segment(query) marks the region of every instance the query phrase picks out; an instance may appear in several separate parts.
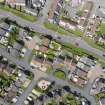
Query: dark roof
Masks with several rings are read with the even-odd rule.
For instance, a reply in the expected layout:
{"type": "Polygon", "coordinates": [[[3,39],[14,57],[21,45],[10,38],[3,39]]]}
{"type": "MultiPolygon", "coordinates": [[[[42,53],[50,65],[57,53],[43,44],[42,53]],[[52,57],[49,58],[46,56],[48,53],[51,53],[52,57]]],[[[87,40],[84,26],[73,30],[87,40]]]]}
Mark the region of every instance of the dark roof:
{"type": "Polygon", "coordinates": [[[102,38],[105,39],[105,35],[102,35],[102,38]]]}

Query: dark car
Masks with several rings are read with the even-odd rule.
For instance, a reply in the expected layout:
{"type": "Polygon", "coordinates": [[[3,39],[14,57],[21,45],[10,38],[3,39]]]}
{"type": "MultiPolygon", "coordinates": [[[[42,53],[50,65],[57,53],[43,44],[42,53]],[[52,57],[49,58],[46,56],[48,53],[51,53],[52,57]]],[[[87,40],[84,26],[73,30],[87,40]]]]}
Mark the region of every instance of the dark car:
{"type": "Polygon", "coordinates": [[[105,57],[105,54],[103,54],[103,57],[105,57]]]}

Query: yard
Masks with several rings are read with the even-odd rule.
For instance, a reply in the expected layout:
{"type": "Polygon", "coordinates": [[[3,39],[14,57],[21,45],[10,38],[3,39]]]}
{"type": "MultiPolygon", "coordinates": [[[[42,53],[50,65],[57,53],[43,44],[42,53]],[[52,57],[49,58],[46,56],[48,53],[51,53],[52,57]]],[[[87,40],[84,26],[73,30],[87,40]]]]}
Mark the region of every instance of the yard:
{"type": "Polygon", "coordinates": [[[58,43],[54,41],[51,41],[51,45],[50,43],[51,48],[55,50],[59,50],[61,47],[62,46],[58,43]]]}
{"type": "Polygon", "coordinates": [[[95,96],[97,103],[101,98],[105,97],[105,93],[104,92],[102,93],[96,94],[95,96]]]}
{"type": "Polygon", "coordinates": [[[18,40],[19,34],[19,27],[13,26],[10,32],[10,36],[8,38],[8,43],[11,45],[13,45],[15,41],[16,42],[18,40]]]}
{"type": "Polygon", "coordinates": [[[10,86],[11,82],[12,82],[10,78],[3,72],[1,73],[0,74],[0,93],[2,93],[5,88],[10,86]]]}
{"type": "Polygon", "coordinates": [[[99,33],[100,31],[101,35],[105,34],[105,23],[101,23],[99,33]]]}
{"type": "Polygon", "coordinates": [[[68,105],[81,105],[80,99],[78,99],[71,93],[67,95],[62,98],[62,102],[66,103],[68,105]]]}

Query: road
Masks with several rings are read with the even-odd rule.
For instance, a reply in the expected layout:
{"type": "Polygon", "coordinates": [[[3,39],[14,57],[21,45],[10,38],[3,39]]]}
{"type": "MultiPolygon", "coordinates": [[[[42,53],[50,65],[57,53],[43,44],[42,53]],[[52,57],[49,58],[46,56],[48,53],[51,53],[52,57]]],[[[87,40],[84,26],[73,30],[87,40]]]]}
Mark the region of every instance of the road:
{"type": "MultiPolygon", "coordinates": [[[[31,72],[35,73],[34,74],[34,78],[29,86],[25,91],[20,97],[16,104],[17,105],[22,105],[22,104],[26,98],[32,90],[36,84],[37,80],[41,78],[47,78],[48,80],[55,81],[57,85],[62,85],[60,86],[68,85],[69,84],[72,91],[76,91],[81,93],[81,95],[85,96],[87,99],[91,101],[92,105],[97,105],[95,103],[95,99],[91,96],[89,94],[91,86],[91,85],[89,82],[87,86],[85,86],[87,87],[82,90],[76,87],[75,87],[68,82],[63,80],[59,79],[56,78],[52,75],[47,74],[39,70],[35,70],[31,72]]],[[[13,55],[7,53],[5,49],[4,48],[0,48],[0,54],[1,54],[5,57],[9,59],[11,61],[15,63],[16,63],[17,67],[19,65],[23,66],[27,69],[31,70],[29,65],[28,62],[29,61],[24,60],[26,59],[20,60],[16,59],[13,55]]]]}
{"type": "MultiPolygon", "coordinates": [[[[36,21],[36,23],[32,23],[22,19],[21,18],[14,15],[8,12],[4,12],[0,11],[0,18],[3,18],[8,17],[12,20],[16,20],[18,23],[19,24],[24,27],[25,26],[27,26],[34,29],[35,31],[40,32],[44,34],[51,35],[53,38],[59,40],[57,39],[57,36],[59,36],[62,38],[60,39],[59,39],[60,42],[65,43],[69,43],[75,45],[75,43],[78,43],[80,48],[82,48],[97,55],[103,59],[104,61],[105,59],[103,56],[102,56],[104,52],[103,52],[88,45],[85,41],[80,38],[74,37],[70,35],[71,36],[62,36],[56,33],[47,29],[46,29],[42,26],[40,25],[44,22],[43,21],[45,18],[45,14],[42,18],[44,19],[42,20],[40,18],[41,22],[41,24],[39,20],[39,24],[40,23],[39,25],[36,21]]],[[[68,82],[61,80],[60,80],[56,78],[52,76],[54,75],[49,75],[45,73],[38,70],[34,70],[36,71],[33,71],[34,75],[35,75],[34,78],[27,89],[26,90],[20,97],[17,103],[15,104],[18,105],[22,105],[22,104],[26,98],[32,90],[35,85],[36,85],[36,81],[41,77],[44,77],[49,79],[47,80],[56,81],[57,84],[62,86],[64,85],[68,85],[68,82]]],[[[15,58],[11,55],[6,52],[5,49],[0,48],[0,54],[1,54],[5,57],[9,59],[18,65],[24,66],[25,68],[30,69],[29,65],[27,59],[28,61],[28,57],[26,60],[26,58],[22,60],[19,61],[19,60],[15,58]]],[[[91,85],[89,82],[88,85],[82,90],[70,84],[71,90],[73,91],[77,91],[79,92],[89,100],[91,101],[92,105],[96,105],[95,100],[92,96],[89,95],[90,87],[91,89],[91,85]]],[[[47,14],[47,12],[45,9],[45,13],[47,14]]],[[[48,6],[47,8],[49,8],[48,6]]]]}
{"type": "Polygon", "coordinates": [[[18,23],[20,25],[24,27],[25,26],[27,26],[33,29],[38,32],[45,34],[50,35],[55,39],[57,39],[57,35],[58,36],[62,38],[58,40],[63,43],[69,43],[75,45],[75,43],[78,43],[80,48],[82,48],[86,50],[95,54],[102,59],[105,60],[105,56],[104,58],[103,55],[104,52],[92,47],[89,45],[83,40],[79,37],[75,37],[70,35],[71,36],[68,36],[64,35],[66,36],[62,36],[54,32],[44,28],[43,26],[38,25],[34,23],[32,23],[28,21],[21,19],[21,18],[14,15],[8,12],[0,12],[0,18],[3,18],[8,17],[12,20],[16,20],[18,23]]]}

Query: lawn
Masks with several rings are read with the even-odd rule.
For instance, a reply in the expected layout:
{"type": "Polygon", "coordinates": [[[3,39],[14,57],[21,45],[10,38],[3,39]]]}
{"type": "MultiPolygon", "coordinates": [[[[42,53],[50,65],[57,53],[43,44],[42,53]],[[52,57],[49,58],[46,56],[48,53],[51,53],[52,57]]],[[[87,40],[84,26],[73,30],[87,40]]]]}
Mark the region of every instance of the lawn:
{"type": "Polygon", "coordinates": [[[11,82],[10,78],[3,72],[1,73],[0,74],[0,87],[1,91],[5,88],[10,86],[11,82]]]}
{"type": "Polygon", "coordinates": [[[51,45],[52,49],[57,50],[62,47],[61,46],[60,44],[55,42],[56,41],[51,41],[51,45]]]}
{"type": "Polygon", "coordinates": [[[101,23],[100,28],[100,32],[101,34],[105,34],[105,23],[101,23]]]}
{"type": "Polygon", "coordinates": [[[75,96],[71,93],[69,93],[69,94],[65,96],[62,98],[62,102],[67,104],[68,105],[81,105],[80,99],[77,99],[76,96],[75,96]]]}
{"type": "Polygon", "coordinates": [[[63,28],[58,26],[58,25],[47,22],[44,23],[45,28],[52,30],[59,33],[59,34],[64,35],[68,35],[70,33],[64,29],[63,28]]]}
{"type": "Polygon", "coordinates": [[[54,72],[54,76],[60,79],[65,79],[66,78],[66,74],[62,71],[60,70],[58,70],[54,72]]]}
{"type": "Polygon", "coordinates": [[[84,37],[83,39],[91,46],[94,48],[98,49],[102,51],[105,51],[105,50],[104,46],[100,45],[102,44],[96,43],[91,39],[88,37],[84,37]]]}
{"type": "Polygon", "coordinates": [[[102,93],[96,94],[95,96],[97,103],[101,98],[105,97],[105,93],[104,92],[102,93]]]}
{"type": "Polygon", "coordinates": [[[98,58],[103,59],[101,58],[97,55],[96,54],[82,48],[80,48],[75,45],[74,45],[67,43],[62,43],[58,42],[62,45],[62,49],[64,49],[68,51],[69,52],[70,52],[75,55],[82,56],[86,56],[91,55],[97,59],[98,58]]]}
{"type": "Polygon", "coordinates": [[[4,0],[0,0],[0,4],[2,2],[4,2],[4,0]]]}
{"type": "Polygon", "coordinates": [[[15,41],[16,42],[18,40],[19,36],[19,27],[13,26],[11,30],[10,35],[8,39],[8,43],[11,45],[13,45],[15,41]]]}
{"type": "Polygon", "coordinates": [[[17,10],[10,8],[7,6],[2,6],[4,7],[0,8],[1,9],[5,11],[10,12],[16,15],[17,16],[18,16],[26,20],[33,22],[37,21],[37,18],[36,17],[25,13],[26,12],[21,12],[17,10]]]}
{"type": "Polygon", "coordinates": [[[80,30],[78,29],[77,29],[74,31],[70,30],[70,34],[71,33],[76,36],[78,37],[82,37],[84,33],[80,30]]]}
{"type": "Polygon", "coordinates": [[[49,65],[47,68],[47,73],[50,74],[53,70],[51,66],[49,65]]]}
{"type": "Polygon", "coordinates": [[[83,36],[83,32],[78,29],[74,30],[76,31],[71,30],[67,30],[55,24],[49,23],[50,22],[45,22],[44,25],[46,28],[54,31],[57,32],[62,35],[74,35],[79,37],[83,36]]]}

